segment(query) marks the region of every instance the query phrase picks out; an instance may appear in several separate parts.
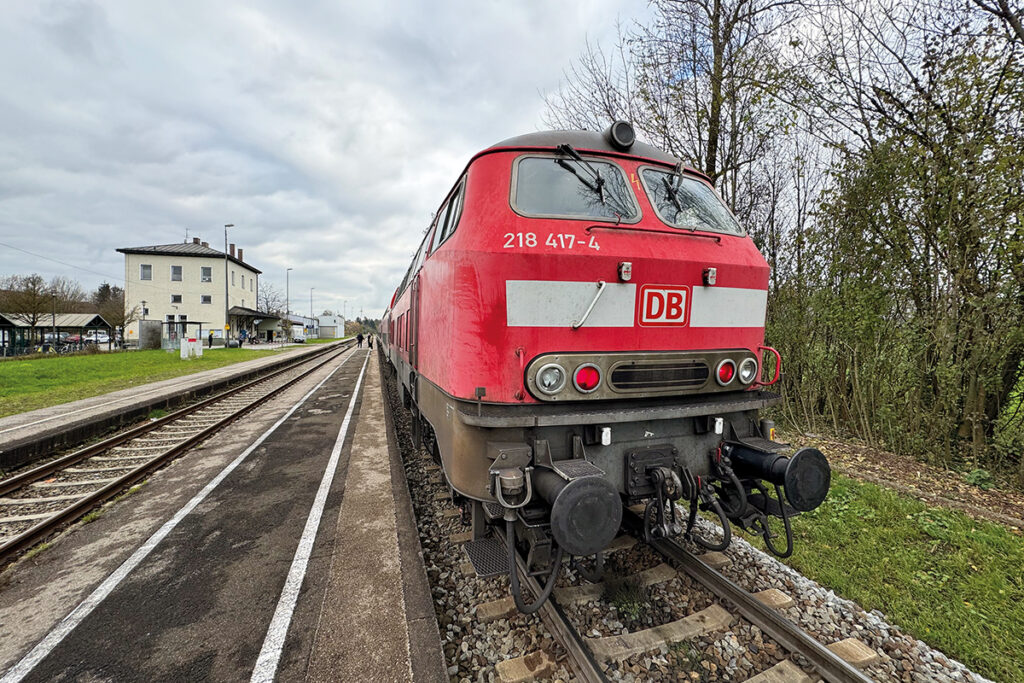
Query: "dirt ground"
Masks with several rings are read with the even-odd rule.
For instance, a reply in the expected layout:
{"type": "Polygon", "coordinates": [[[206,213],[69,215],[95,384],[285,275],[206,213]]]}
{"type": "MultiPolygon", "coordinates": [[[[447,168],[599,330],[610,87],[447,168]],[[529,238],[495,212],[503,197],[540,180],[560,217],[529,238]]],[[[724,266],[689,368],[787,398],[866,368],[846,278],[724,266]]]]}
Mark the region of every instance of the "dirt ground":
{"type": "Polygon", "coordinates": [[[930,504],[961,510],[973,517],[985,519],[1006,525],[1014,534],[1024,534],[1024,496],[1021,492],[994,488],[985,490],[966,481],[962,473],[924,464],[911,457],[898,455],[867,446],[823,436],[785,433],[780,435],[782,440],[791,442],[795,447],[812,446],[819,448],[829,460],[834,470],[847,476],[892,488],[930,504]]]}

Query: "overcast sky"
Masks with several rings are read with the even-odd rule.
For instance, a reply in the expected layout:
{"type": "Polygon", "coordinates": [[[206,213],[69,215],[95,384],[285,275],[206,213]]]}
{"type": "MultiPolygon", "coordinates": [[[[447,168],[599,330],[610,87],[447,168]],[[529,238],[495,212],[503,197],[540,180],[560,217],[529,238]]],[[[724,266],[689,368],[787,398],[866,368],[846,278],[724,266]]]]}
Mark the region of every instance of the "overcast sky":
{"type": "Polygon", "coordinates": [[[290,267],[293,308],[306,313],[311,286],[317,313],[326,308],[377,317],[388,302],[431,215],[472,154],[507,137],[542,128],[543,92],[554,90],[571,60],[581,53],[585,40],[613,43],[616,23],[643,17],[648,10],[641,0],[407,2],[260,2],[55,0],[5,3],[0,24],[0,273],[72,276],[90,291],[104,280],[123,285],[123,256],[115,248],[181,242],[188,232],[222,249],[224,223],[234,223],[229,239],[245,249],[245,259],[263,272],[262,280],[284,288],[285,268],[290,267]]]}

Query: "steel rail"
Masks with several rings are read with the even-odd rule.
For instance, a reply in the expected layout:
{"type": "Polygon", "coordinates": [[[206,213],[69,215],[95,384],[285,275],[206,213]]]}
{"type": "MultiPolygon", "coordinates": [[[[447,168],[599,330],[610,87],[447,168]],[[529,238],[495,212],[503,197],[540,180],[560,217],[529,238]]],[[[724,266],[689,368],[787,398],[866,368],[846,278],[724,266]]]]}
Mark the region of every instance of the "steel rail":
{"type": "MultiPolygon", "coordinates": [[[[741,615],[788,650],[804,656],[818,673],[828,681],[835,683],[871,683],[872,680],[834,653],[776,610],[764,604],[747,591],[705,563],[674,541],[666,539],[655,539],[648,544],[662,554],[678,563],[687,574],[717,595],[732,603],[741,615]]],[[[641,516],[630,510],[624,510],[623,524],[642,538],[644,524],[641,516]]]]}
{"type": "MultiPolygon", "coordinates": [[[[14,476],[0,479],[0,497],[35,480],[42,478],[59,470],[100,453],[178,420],[185,416],[277,376],[313,359],[318,358],[338,347],[331,345],[296,359],[291,359],[269,373],[238,386],[173,412],[165,416],[122,431],[113,436],[14,476]]],[[[342,347],[351,342],[342,342],[342,347]]]]}
{"type": "MultiPolygon", "coordinates": [[[[66,523],[73,521],[90,509],[140,480],[166,463],[207,438],[272,397],[275,392],[268,392],[164,452],[99,489],[85,496],[14,537],[0,546],[0,567],[18,553],[31,547],[48,536],[66,523]]],[[[341,347],[338,353],[332,356],[329,351],[302,358],[302,363],[323,358],[320,362],[282,384],[278,389],[284,389],[299,381],[349,349],[350,345],[341,347]]],[[[266,380],[266,376],[245,385],[242,389],[266,380]]],[[[271,377],[294,368],[298,363],[274,373],[271,377]]],[[[332,351],[338,348],[331,346],[332,351]]],[[[236,389],[229,393],[237,393],[236,389]]]]}
{"type": "MultiPolygon", "coordinates": [[[[545,626],[549,629],[568,654],[568,663],[576,676],[589,683],[603,683],[609,680],[604,674],[577,631],[571,624],[568,618],[552,596],[547,600],[537,612],[545,626]]],[[[517,551],[516,562],[521,580],[535,596],[541,594],[543,589],[538,582],[529,572],[524,560],[517,551]]],[[[506,538],[503,531],[496,527],[492,529],[504,547],[506,538]]]]}

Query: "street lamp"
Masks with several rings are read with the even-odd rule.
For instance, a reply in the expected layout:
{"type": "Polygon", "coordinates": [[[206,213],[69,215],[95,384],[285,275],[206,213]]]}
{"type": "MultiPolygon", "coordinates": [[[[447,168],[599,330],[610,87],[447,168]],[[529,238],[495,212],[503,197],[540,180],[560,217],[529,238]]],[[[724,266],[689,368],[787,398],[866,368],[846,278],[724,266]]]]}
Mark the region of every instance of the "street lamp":
{"type": "Polygon", "coordinates": [[[224,278],[225,284],[225,310],[224,333],[224,343],[226,348],[229,326],[229,301],[228,278],[229,259],[228,252],[228,228],[233,228],[234,224],[225,224],[224,229],[224,245],[225,267],[225,274],[224,278]]]}
{"type": "Polygon", "coordinates": [[[142,315],[141,320],[145,320],[146,313],[147,311],[146,306],[147,302],[144,300],[141,301],[142,307],[142,311],[141,313],[142,315]]]}
{"type": "Polygon", "coordinates": [[[57,336],[55,320],[56,293],[51,292],[52,304],[52,336],[51,341],[55,346],[57,342],[57,336]]]}
{"type": "Polygon", "coordinates": [[[289,272],[294,268],[287,268],[286,271],[286,318],[290,311],[290,300],[289,277],[289,272]]]}
{"type": "Polygon", "coordinates": [[[312,321],[313,315],[313,290],[316,289],[311,287],[310,290],[310,317],[312,321]]]}

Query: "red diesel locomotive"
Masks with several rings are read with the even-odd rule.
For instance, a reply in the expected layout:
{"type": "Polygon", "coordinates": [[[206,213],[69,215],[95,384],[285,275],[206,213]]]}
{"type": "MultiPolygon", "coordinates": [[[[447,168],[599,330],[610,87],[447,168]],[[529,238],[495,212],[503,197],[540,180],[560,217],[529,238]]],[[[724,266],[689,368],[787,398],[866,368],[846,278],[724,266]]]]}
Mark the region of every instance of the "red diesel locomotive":
{"type": "Polygon", "coordinates": [[[474,539],[466,549],[480,575],[509,571],[517,606],[525,612],[538,608],[553,585],[562,554],[597,557],[619,531],[624,507],[646,502],[643,524],[646,538],[685,535],[705,547],[721,549],[729,543],[730,522],[760,533],[771,551],[784,556],[793,550],[789,516],[820,505],[831,481],[829,466],[819,450],[805,448],[788,458],[757,411],[780,399],[762,388],[777,381],[782,358],[763,343],[769,268],[753,242],[714,191],[707,177],[655,148],[635,141],[632,126],[619,120],[603,133],[552,130],[508,139],[475,155],[442,203],[383,319],[384,350],[396,373],[403,404],[412,411],[414,440],[431,448],[457,501],[469,507],[474,539]],[[545,592],[531,605],[523,604],[512,558],[518,540],[532,573],[549,571],[545,592]],[[722,522],[725,538],[716,544],[693,534],[698,509],[713,511],[722,522]],[[769,517],[782,518],[786,547],[780,551],[769,517]],[[493,525],[504,527],[505,547],[489,534],[493,525]],[[674,501],[690,506],[685,530],[674,501]],[[774,370],[764,377],[766,359],[774,370]]]}

